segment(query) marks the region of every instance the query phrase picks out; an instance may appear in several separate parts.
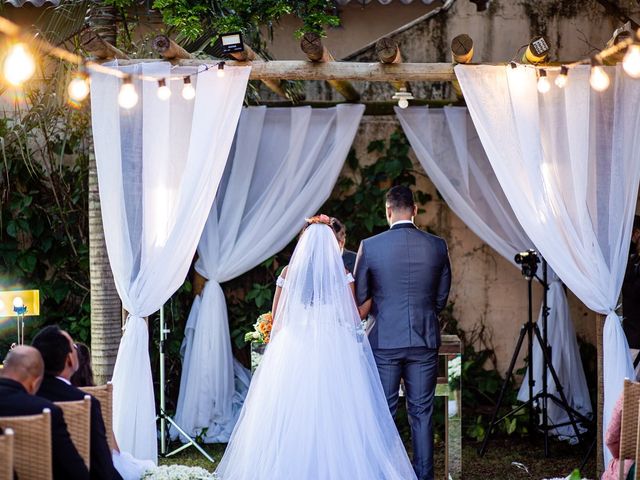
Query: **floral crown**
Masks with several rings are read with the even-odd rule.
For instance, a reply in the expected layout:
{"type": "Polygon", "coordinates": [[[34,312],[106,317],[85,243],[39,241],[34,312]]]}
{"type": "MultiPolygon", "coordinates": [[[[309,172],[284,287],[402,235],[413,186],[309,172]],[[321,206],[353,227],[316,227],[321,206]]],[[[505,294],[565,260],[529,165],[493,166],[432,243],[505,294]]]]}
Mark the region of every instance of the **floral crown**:
{"type": "Polygon", "coordinates": [[[321,214],[305,219],[308,225],[317,224],[325,224],[329,226],[331,226],[332,222],[330,217],[324,214],[321,214]]]}

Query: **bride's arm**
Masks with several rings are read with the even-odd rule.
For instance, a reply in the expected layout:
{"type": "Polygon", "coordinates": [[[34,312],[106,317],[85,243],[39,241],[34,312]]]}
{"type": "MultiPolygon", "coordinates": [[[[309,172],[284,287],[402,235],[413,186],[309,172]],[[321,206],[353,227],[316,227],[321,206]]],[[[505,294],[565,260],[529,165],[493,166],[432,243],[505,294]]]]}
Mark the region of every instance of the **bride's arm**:
{"type": "MultiPolygon", "coordinates": [[[[275,318],[277,308],[282,290],[282,287],[276,285],[276,289],[274,295],[273,303],[272,308],[272,317],[275,318]]],[[[283,270],[280,275],[283,279],[286,278],[286,275],[288,267],[287,265],[283,270]]]]}
{"type": "Polygon", "coordinates": [[[361,319],[365,319],[368,316],[371,309],[372,303],[372,299],[367,299],[363,304],[358,307],[358,311],[361,319]]]}

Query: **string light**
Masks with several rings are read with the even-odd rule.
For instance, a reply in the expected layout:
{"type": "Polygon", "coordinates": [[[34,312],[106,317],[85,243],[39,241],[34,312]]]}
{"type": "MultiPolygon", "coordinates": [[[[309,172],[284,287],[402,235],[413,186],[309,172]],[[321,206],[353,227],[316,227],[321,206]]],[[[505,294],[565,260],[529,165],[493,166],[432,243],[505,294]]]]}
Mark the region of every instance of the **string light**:
{"type": "Polygon", "coordinates": [[[547,77],[547,73],[545,69],[540,69],[539,71],[539,75],[537,85],[537,91],[543,94],[547,93],[550,89],[551,87],[550,83],[547,77]]]}
{"type": "Polygon", "coordinates": [[[631,44],[628,48],[627,52],[624,57],[623,62],[623,67],[626,73],[633,78],[640,78],[640,45],[636,44],[631,44]]]}
{"type": "Polygon", "coordinates": [[[595,60],[592,66],[590,80],[590,84],[593,89],[599,92],[603,92],[608,88],[610,84],[610,80],[608,76],[604,70],[602,66],[595,64],[595,60]]]}
{"type": "Polygon", "coordinates": [[[68,86],[67,91],[70,99],[72,103],[78,104],[85,100],[89,94],[90,91],[88,81],[88,76],[85,72],[78,71],[74,75],[68,86]]]}
{"type": "Polygon", "coordinates": [[[122,108],[129,109],[133,108],[137,104],[138,100],[138,95],[133,84],[131,76],[124,77],[124,79],[119,92],[118,99],[119,104],[122,108]]]}
{"type": "Polygon", "coordinates": [[[15,86],[18,86],[28,80],[34,75],[36,66],[34,58],[24,43],[16,43],[11,48],[7,56],[4,61],[3,72],[6,80],[11,84],[15,86]]]}
{"type": "Polygon", "coordinates": [[[184,85],[182,91],[182,97],[186,100],[191,100],[195,97],[196,93],[194,88],[191,82],[191,80],[190,76],[185,76],[183,80],[184,81],[184,85]]]}
{"type": "Polygon", "coordinates": [[[568,67],[562,65],[559,74],[556,78],[554,83],[555,83],[557,87],[562,89],[566,86],[568,79],[568,71],[569,71],[568,67]]]}
{"type": "Polygon", "coordinates": [[[170,89],[166,84],[166,80],[163,78],[158,80],[158,87],[157,94],[159,99],[164,101],[169,99],[171,95],[171,91],[170,89]]]}
{"type": "Polygon", "coordinates": [[[217,72],[217,76],[218,78],[222,78],[225,76],[224,65],[225,67],[225,62],[220,62],[218,63],[217,72]]]}

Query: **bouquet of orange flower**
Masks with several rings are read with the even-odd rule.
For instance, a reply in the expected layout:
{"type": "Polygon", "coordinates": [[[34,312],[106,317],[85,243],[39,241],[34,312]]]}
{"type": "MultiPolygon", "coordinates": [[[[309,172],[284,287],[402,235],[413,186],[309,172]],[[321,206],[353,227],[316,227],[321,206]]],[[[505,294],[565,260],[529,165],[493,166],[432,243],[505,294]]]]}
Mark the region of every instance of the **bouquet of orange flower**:
{"type": "Polygon", "coordinates": [[[270,340],[271,332],[273,324],[273,317],[271,312],[267,312],[267,313],[260,315],[254,325],[254,331],[245,334],[245,341],[260,344],[268,344],[270,340]]]}

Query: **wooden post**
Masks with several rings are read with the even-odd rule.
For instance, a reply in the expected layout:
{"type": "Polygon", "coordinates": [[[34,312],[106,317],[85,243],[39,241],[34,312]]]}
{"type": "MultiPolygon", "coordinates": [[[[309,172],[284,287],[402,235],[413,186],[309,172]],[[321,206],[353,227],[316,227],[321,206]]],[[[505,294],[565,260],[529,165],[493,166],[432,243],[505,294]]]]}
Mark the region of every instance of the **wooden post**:
{"type": "MultiPolygon", "coordinates": [[[[606,48],[609,48],[619,43],[624,40],[634,37],[635,33],[631,26],[631,22],[627,22],[626,24],[619,28],[615,30],[612,36],[606,44],[606,48]]],[[[626,48],[609,56],[604,59],[603,62],[606,65],[615,65],[620,62],[622,62],[627,49],[626,48]]]]}
{"type": "Polygon", "coordinates": [[[125,53],[106,41],[96,32],[92,28],[87,28],[81,32],[81,39],[82,47],[91,55],[102,60],[115,58],[120,59],[127,59],[129,58],[125,53]]]}
{"type": "MultiPolygon", "coordinates": [[[[334,62],[334,58],[324,45],[320,36],[314,33],[306,33],[302,38],[300,44],[302,51],[307,55],[308,59],[315,63],[327,63],[334,62]]],[[[348,80],[335,80],[331,79],[326,81],[349,102],[358,102],[361,96],[348,80]]]]}
{"type": "MultiPolygon", "coordinates": [[[[473,41],[469,35],[465,34],[460,34],[453,38],[451,44],[452,61],[454,65],[459,63],[466,64],[470,63],[472,61],[474,53],[473,45],[473,41]]],[[[458,81],[456,80],[452,82],[453,88],[459,100],[463,98],[462,91],[458,81]]]]}
{"type": "Polygon", "coordinates": [[[601,314],[596,314],[597,344],[597,418],[597,446],[596,457],[597,461],[596,472],[596,477],[600,478],[604,470],[603,443],[603,420],[604,398],[603,341],[603,332],[605,320],[605,316],[601,314]]]}
{"type": "Polygon", "coordinates": [[[153,39],[152,44],[153,48],[162,56],[167,60],[186,59],[192,58],[192,55],[171,39],[165,35],[158,35],[153,39]]]}
{"type": "MultiPolygon", "coordinates": [[[[300,99],[291,98],[284,89],[280,80],[262,80],[262,83],[273,92],[277,94],[278,96],[296,101],[300,99]]],[[[259,58],[250,46],[245,44],[243,52],[232,53],[231,56],[236,60],[242,62],[251,62],[259,58]]]]}
{"type": "MultiPolygon", "coordinates": [[[[386,64],[397,64],[402,63],[402,57],[400,49],[396,41],[390,37],[384,37],[377,41],[375,46],[376,52],[381,63],[386,64]]],[[[405,88],[407,91],[411,91],[408,82],[390,82],[396,91],[405,88]]]]}

